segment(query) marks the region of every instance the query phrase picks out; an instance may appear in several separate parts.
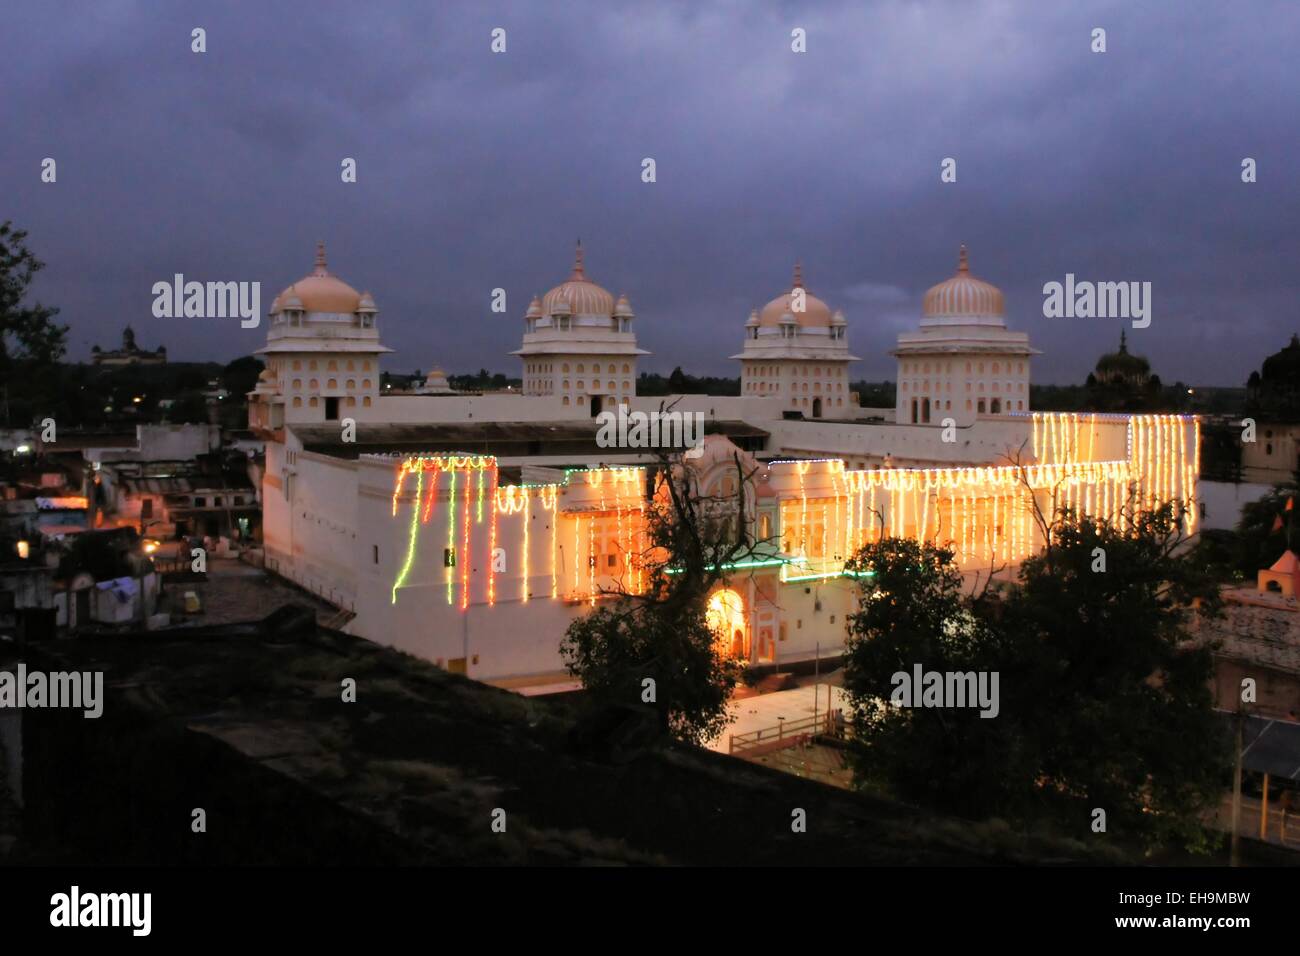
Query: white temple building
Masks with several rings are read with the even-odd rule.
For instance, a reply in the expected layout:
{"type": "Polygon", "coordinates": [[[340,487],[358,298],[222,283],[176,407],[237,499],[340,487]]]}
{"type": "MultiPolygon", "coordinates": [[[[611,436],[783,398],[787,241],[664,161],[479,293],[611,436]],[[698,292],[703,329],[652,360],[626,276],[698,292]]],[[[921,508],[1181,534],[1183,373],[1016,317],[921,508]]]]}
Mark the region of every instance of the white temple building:
{"type": "Polygon", "coordinates": [[[957,274],[925,292],[919,331],[899,334],[893,354],[898,358],[896,422],[940,426],[947,418],[964,427],[984,415],[1004,415],[1029,411],[1030,358],[1039,352],[1029,346],[1028,334],[1006,329],[1003,293],[997,287],[970,274],[967,248],[961,245],[957,274]]]}
{"type": "Polygon", "coordinates": [[[514,352],[522,361],[523,394],[529,396],[559,396],[561,406],[578,408],[595,416],[602,408],[624,403],[635,394],[638,357],[649,353],[637,347],[633,325],[635,315],[626,294],[615,300],[611,293],[586,277],[583,247],[578,241],[573,269],[568,279],[539,298],[534,296],[524,318],[525,328],[522,347],[514,352]]]}
{"type": "Polygon", "coordinates": [[[358,420],[369,417],[379,394],[379,356],[393,351],[380,344],[375,301],[368,292],[360,293],[328,271],[324,242],[318,243],[313,272],[282,290],[270,306],[267,345],[257,351],[267,362],[257,392],[267,423],[274,427],[285,423],[336,422],[348,416],[358,420]]]}
{"type": "Polygon", "coordinates": [[[501,686],[543,688],[566,683],[558,648],[567,624],[621,588],[639,587],[646,495],[661,449],[599,444],[596,414],[623,405],[629,413],[672,409],[699,417],[707,437],[690,464],[702,494],[735,494],[737,458],[746,470],[743,519],[767,549],[736,568],[717,595],[721,649],[759,668],[839,654],[857,591],[843,563],[862,544],[889,533],[950,545],[967,575],[1009,574],[1042,544],[1030,511],[1067,503],[1090,514],[1115,515],[1133,487],[1147,500],[1196,501],[1199,423],[1184,416],[1032,414],[1028,399],[1030,349],[1027,335],[1006,330],[1002,294],[970,273],[964,248],[956,275],[925,293],[919,331],[898,336],[898,408],[862,408],[849,386],[848,320],[806,289],[798,267],[790,288],[744,322],[741,395],[636,396],[637,348],[631,305],[587,279],[580,247],[571,276],[528,307],[521,349],[525,388],[520,392],[461,393],[432,372],[423,390],[379,393],[380,342],[375,302],[329,272],[321,245],[312,273],[286,288],[271,306],[263,373],[249,399],[249,425],[265,442],[263,541],[264,566],[336,605],[350,632],[501,686]]]}
{"type": "Polygon", "coordinates": [[[833,312],[825,302],[805,290],[801,264],[796,264],[790,290],[769,301],[761,310],[754,310],[746,323],[743,351],[730,357],[741,362],[741,395],[778,398],[783,407],[798,411],[812,419],[852,417],[856,403],[850,394],[848,364],[860,358],[848,352],[847,321],[842,311],[833,312]]]}

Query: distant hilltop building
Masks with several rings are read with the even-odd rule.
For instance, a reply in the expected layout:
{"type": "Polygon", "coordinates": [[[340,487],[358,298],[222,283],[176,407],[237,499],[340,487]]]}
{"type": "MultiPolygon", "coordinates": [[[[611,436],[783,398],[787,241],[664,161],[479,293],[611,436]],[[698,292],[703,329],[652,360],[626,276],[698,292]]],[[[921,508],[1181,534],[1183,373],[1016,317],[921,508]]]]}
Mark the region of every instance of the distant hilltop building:
{"type": "Polygon", "coordinates": [[[1247,383],[1247,415],[1259,420],[1260,426],[1255,442],[1241,442],[1242,474],[1246,481],[1271,484],[1289,482],[1300,468],[1300,337],[1293,334],[1287,345],[1264,360],[1260,371],[1252,372],[1247,383]]]}
{"type": "Polygon", "coordinates": [[[1149,385],[1152,378],[1149,361],[1145,357],[1132,354],[1128,352],[1126,340],[1126,331],[1122,329],[1118,351],[1104,354],[1098,361],[1094,371],[1090,376],[1088,385],[1115,386],[1144,389],[1149,385]]]}
{"type": "Polygon", "coordinates": [[[1153,373],[1146,357],[1130,353],[1127,346],[1126,331],[1122,330],[1118,349],[1101,356],[1086,381],[1090,406],[1101,411],[1141,411],[1150,407],[1159,399],[1162,384],[1160,378],[1153,373]]]}
{"type": "Polygon", "coordinates": [[[121,349],[107,351],[101,350],[98,345],[92,347],[92,363],[97,366],[123,366],[137,364],[159,365],[167,363],[166,348],[160,345],[154,352],[138,348],[133,330],[129,324],[123,331],[121,349]]]}
{"type": "Polygon", "coordinates": [[[1300,337],[1293,334],[1289,343],[1283,348],[1265,359],[1260,372],[1252,372],[1247,383],[1248,399],[1254,409],[1293,420],[1300,418],[1300,337]]]}

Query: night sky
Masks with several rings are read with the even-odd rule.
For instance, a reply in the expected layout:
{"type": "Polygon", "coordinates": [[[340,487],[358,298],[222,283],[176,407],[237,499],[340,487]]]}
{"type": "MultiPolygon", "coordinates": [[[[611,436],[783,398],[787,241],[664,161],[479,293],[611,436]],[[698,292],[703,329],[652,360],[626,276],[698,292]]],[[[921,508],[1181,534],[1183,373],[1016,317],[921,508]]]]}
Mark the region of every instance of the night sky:
{"type": "Polygon", "coordinates": [[[144,348],[166,345],[173,360],[229,360],[263,345],[266,329],[241,330],[237,319],[154,319],[151,286],[181,271],[188,279],[261,281],[263,311],[281,288],[310,271],[316,239],[327,240],[331,271],[376,297],[389,369],[499,370],[514,374],[527,299],[566,278],[580,236],[591,279],[632,299],[647,370],[734,374],[747,313],[787,288],[794,259],[802,258],[809,290],[846,312],[857,377],[894,377],[893,338],[918,321],[923,290],[953,273],[959,242],[969,244],[973,272],[1005,290],[1010,324],[1040,349],[1034,381],[1077,383],[1119,338],[1120,320],[1043,318],[1041,285],[1066,277],[1153,282],[1153,323],[1128,338],[1166,382],[1237,386],[1300,327],[1296,277],[1300,272],[1300,6],[1293,2],[1039,3],[428,3],[35,3],[6,5],[0,20],[0,217],[30,232],[29,245],[47,264],[35,292],[70,324],[69,357],[86,360],[92,344],[115,348],[128,321],[144,348]],[[1258,183],[1241,183],[1242,157],[1258,160],[1258,183]],[[342,158],[357,158],[358,183],[340,182],[342,158]],[[489,311],[492,288],[508,290],[507,314],[489,311]],[[958,182],[940,183],[942,158],[957,158],[958,182]],[[1108,53],[1090,52],[1092,27],[1106,28],[1108,53]],[[492,27],[507,29],[507,53],[489,51],[492,27]],[[207,53],[190,52],[192,28],[207,29],[207,53]],[[40,182],[44,157],[57,159],[58,183],[40,182]],[[807,30],[807,54],[790,52],[793,28],[807,30]],[[642,158],[656,159],[658,182],[641,183],[642,158]]]}

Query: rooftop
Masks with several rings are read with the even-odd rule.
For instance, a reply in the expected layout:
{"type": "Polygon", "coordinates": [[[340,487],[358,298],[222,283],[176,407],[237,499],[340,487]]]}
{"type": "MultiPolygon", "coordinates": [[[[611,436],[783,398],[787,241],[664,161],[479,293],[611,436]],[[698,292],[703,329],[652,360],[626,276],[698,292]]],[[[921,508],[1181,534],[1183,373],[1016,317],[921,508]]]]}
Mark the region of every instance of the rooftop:
{"type": "Polygon", "coordinates": [[[24,778],[29,807],[39,807],[14,855],[39,862],[51,855],[85,861],[507,864],[511,863],[964,864],[1090,859],[1082,844],[1046,843],[994,827],[953,821],[678,744],[653,746],[639,735],[639,711],[580,716],[574,701],[526,698],[468,680],[401,653],[316,626],[312,612],[286,605],[260,622],[62,641],[36,647],[28,657],[46,668],[105,671],[104,717],[91,721],[47,711],[29,714],[24,778]],[[164,818],[201,791],[209,820],[222,827],[220,840],[189,841],[151,823],[164,818]],[[796,835],[788,825],[792,807],[804,808],[814,825],[796,835]],[[339,689],[347,677],[357,681],[357,703],[342,703],[339,689]],[[495,807],[508,814],[508,831],[494,834],[489,825],[495,807]],[[78,758],[78,786],[69,788],[65,761],[78,758]]]}

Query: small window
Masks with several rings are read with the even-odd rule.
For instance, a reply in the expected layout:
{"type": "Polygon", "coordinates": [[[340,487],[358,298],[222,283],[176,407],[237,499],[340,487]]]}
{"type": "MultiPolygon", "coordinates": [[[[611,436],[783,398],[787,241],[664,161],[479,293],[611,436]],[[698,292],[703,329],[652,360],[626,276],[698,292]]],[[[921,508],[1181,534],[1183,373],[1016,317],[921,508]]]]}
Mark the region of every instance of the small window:
{"type": "Polygon", "coordinates": [[[444,548],[444,566],[450,568],[455,567],[455,548],[444,548]]]}
{"type": "Polygon", "coordinates": [[[372,563],[377,565],[379,562],[379,549],[377,544],[372,546],[372,563]]]}
{"type": "Polygon", "coordinates": [[[194,499],[194,506],[199,508],[206,507],[206,497],[196,496],[194,499]]]}

